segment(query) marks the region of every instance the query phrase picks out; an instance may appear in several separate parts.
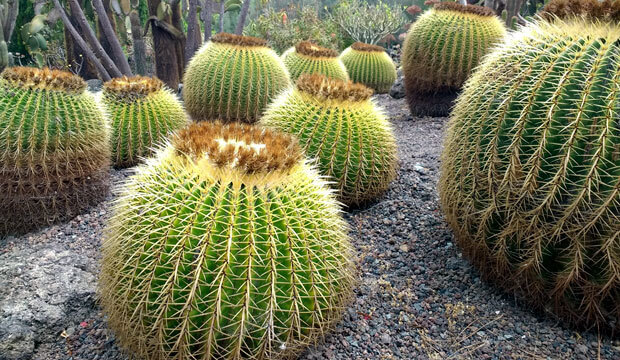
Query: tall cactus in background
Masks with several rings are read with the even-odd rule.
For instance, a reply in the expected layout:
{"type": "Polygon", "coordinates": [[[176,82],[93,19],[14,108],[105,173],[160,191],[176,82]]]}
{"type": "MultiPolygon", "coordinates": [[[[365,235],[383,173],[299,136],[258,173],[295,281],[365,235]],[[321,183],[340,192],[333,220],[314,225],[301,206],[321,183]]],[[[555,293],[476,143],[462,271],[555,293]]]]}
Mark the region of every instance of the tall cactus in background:
{"type": "Polygon", "coordinates": [[[0,0],[0,71],[10,65],[10,56],[7,43],[11,37],[15,26],[15,22],[18,14],[19,4],[17,0],[0,0]]]}
{"type": "Polygon", "coordinates": [[[551,310],[571,324],[620,332],[620,24],[620,0],[610,2],[561,0],[548,3],[544,15],[549,22],[540,19],[510,35],[506,42],[488,56],[467,83],[452,113],[443,153],[439,190],[443,209],[463,252],[485,277],[508,291],[517,293],[540,309],[551,310]]]}
{"type": "Polygon", "coordinates": [[[260,124],[296,136],[308,156],[317,160],[321,173],[334,181],[333,187],[337,189],[339,200],[348,205],[359,205],[374,199],[384,193],[396,175],[397,165],[396,144],[391,125],[382,112],[370,99],[373,90],[363,85],[328,78],[323,75],[301,75],[296,87],[284,93],[270,105],[261,119],[260,124]]]}
{"type": "Polygon", "coordinates": [[[209,360],[224,359],[290,359],[321,338],[339,319],[352,292],[354,265],[352,250],[338,205],[323,179],[303,158],[300,148],[292,138],[250,125],[200,122],[181,130],[168,147],[130,178],[114,208],[114,214],[108,225],[104,242],[100,289],[103,307],[109,318],[109,324],[121,344],[143,359],[209,360]]]}
{"type": "Polygon", "coordinates": [[[256,121],[270,101],[281,92],[290,86],[289,74],[281,59],[266,45],[266,41],[261,39],[224,33],[219,33],[201,48],[191,61],[185,74],[183,94],[187,111],[195,120],[209,120],[238,121],[252,123],[256,121]]]}
{"type": "Polygon", "coordinates": [[[0,160],[0,236],[9,233],[22,233],[73,217],[105,198],[109,184],[109,135],[104,116],[91,93],[85,90],[86,84],[82,79],[70,73],[54,70],[19,67],[5,69],[0,76],[0,160]]]}
{"type": "Polygon", "coordinates": [[[396,66],[390,57],[385,51],[385,49],[379,46],[356,42],[350,47],[344,50],[340,57],[348,72],[350,78],[353,82],[360,83],[371,88],[378,94],[387,93],[390,89],[397,77],[396,66]]]}
{"type": "Polygon", "coordinates": [[[407,99],[412,112],[415,116],[446,116],[456,95],[472,70],[493,45],[501,40],[506,32],[504,25],[491,9],[473,5],[464,5],[452,2],[442,2],[420,16],[410,29],[404,43],[403,54],[401,58],[407,99]]]}

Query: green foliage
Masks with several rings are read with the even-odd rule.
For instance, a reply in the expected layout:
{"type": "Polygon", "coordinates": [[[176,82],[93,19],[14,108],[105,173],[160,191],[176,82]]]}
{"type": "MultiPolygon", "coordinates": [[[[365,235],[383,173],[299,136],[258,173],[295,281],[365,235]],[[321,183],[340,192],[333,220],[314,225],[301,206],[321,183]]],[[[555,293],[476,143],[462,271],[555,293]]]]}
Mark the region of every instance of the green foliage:
{"type": "Polygon", "coordinates": [[[18,234],[73,217],[105,198],[108,189],[109,139],[104,117],[91,94],[85,91],[86,84],[83,80],[69,73],[31,68],[7,68],[0,77],[0,142],[2,146],[0,153],[0,217],[0,236],[11,233],[18,234]]]}
{"type": "Polygon", "coordinates": [[[161,144],[169,134],[186,125],[188,120],[181,104],[174,93],[164,86],[162,82],[155,78],[137,76],[129,78],[124,77],[113,79],[105,83],[102,95],[102,102],[109,116],[112,130],[111,145],[113,164],[117,167],[128,167],[137,164],[141,158],[151,155],[153,149],[161,144]]]}
{"type": "Polygon", "coordinates": [[[379,0],[374,6],[363,0],[345,0],[340,2],[338,6],[328,13],[330,19],[340,27],[341,31],[356,42],[372,44],[377,44],[387,36],[395,33],[403,27],[406,22],[404,14],[404,10],[402,6],[396,6],[392,7],[379,0]]]}
{"type": "Polygon", "coordinates": [[[506,32],[504,25],[489,9],[471,5],[465,6],[455,3],[441,3],[441,4],[419,16],[417,21],[411,26],[405,41],[401,60],[405,79],[405,89],[412,113],[419,116],[447,116],[453,98],[480,59],[492,46],[503,38],[506,32]]]}
{"type": "Polygon", "coordinates": [[[103,307],[109,319],[109,325],[122,345],[143,359],[286,359],[293,358],[324,335],[339,319],[352,292],[354,263],[346,226],[337,203],[316,171],[303,162],[299,148],[291,138],[247,125],[201,122],[181,131],[171,145],[130,178],[113,210],[104,239],[100,290],[103,307]]]}
{"type": "Polygon", "coordinates": [[[618,332],[620,328],[620,256],[620,112],[620,26],[616,23],[591,22],[573,18],[549,23],[538,21],[513,34],[485,59],[466,84],[452,114],[443,154],[439,190],[443,209],[463,252],[486,277],[508,291],[517,293],[540,309],[551,310],[571,324],[618,332]]]}
{"type": "Polygon", "coordinates": [[[196,120],[213,120],[255,122],[261,114],[268,103],[279,93],[290,86],[289,74],[281,60],[274,51],[267,47],[262,39],[238,36],[224,33],[220,33],[212,37],[211,41],[204,45],[191,60],[184,77],[184,87],[183,96],[188,113],[196,120]]]}
{"type": "Polygon", "coordinates": [[[336,50],[341,49],[343,42],[337,25],[330,21],[320,19],[316,11],[311,8],[304,8],[299,11],[297,16],[289,18],[286,12],[270,9],[253,21],[248,24],[244,30],[244,34],[266,39],[271,47],[279,53],[281,53],[293,46],[302,41],[312,41],[318,45],[336,50]]]}
{"type": "Polygon", "coordinates": [[[349,80],[347,70],[338,57],[338,52],[324,48],[320,48],[308,42],[302,42],[295,47],[289,48],[281,57],[289,72],[292,80],[295,81],[303,74],[322,74],[334,79],[349,80]],[[313,52],[312,48],[316,49],[313,52]]]}
{"type": "Polygon", "coordinates": [[[355,43],[341,54],[340,59],[345,66],[352,81],[363,84],[375,90],[376,94],[388,93],[397,76],[395,64],[383,48],[376,46],[371,46],[367,44],[355,43]]]}
{"type": "Polygon", "coordinates": [[[333,185],[338,191],[339,200],[348,205],[359,205],[371,200],[384,193],[396,175],[397,162],[396,145],[390,123],[383,114],[370,100],[372,90],[364,86],[326,78],[320,75],[304,75],[297,81],[297,88],[291,89],[280,96],[270,105],[261,120],[259,124],[296,136],[307,155],[311,158],[316,158],[321,173],[334,181],[333,185]]]}
{"type": "Polygon", "coordinates": [[[45,64],[44,52],[48,50],[47,42],[43,34],[44,31],[47,27],[46,21],[47,15],[40,14],[33,17],[33,18],[30,22],[23,25],[20,30],[21,38],[24,44],[26,44],[26,48],[35,61],[35,62],[39,67],[43,67],[45,64]]]}

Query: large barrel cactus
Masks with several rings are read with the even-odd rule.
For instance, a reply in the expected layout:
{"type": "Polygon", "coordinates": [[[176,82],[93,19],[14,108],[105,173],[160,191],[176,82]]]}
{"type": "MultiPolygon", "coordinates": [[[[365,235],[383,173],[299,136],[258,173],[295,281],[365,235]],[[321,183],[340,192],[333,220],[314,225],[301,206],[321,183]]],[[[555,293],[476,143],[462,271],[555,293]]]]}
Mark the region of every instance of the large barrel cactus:
{"type": "Polygon", "coordinates": [[[109,135],[104,116],[91,94],[86,91],[86,82],[71,73],[54,70],[17,67],[4,69],[0,77],[0,235],[19,234],[73,217],[105,198],[109,188],[109,135]]]}
{"type": "Polygon", "coordinates": [[[379,109],[369,100],[373,90],[362,85],[328,78],[317,74],[301,76],[297,83],[297,87],[283,94],[272,103],[261,120],[260,124],[297,136],[308,157],[317,158],[321,173],[329,177],[336,182],[332,185],[337,188],[340,201],[348,205],[359,205],[375,198],[384,192],[396,175],[397,159],[395,140],[390,123],[379,109]]]}
{"type": "Polygon", "coordinates": [[[114,209],[104,240],[100,294],[109,323],[122,345],[144,359],[278,359],[291,358],[316,341],[338,320],[352,292],[354,276],[352,250],[337,202],[316,170],[303,160],[300,148],[290,137],[245,124],[200,122],[183,129],[173,137],[172,144],[159,152],[157,158],[149,159],[128,182],[114,209]]]}
{"type": "Polygon", "coordinates": [[[390,56],[386,53],[385,49],[379,46],[356,42],[342,52],[340,58],[346,68],[350,78],[353,82],[360,83],[371,88],[378,94],[387,93],[390,89],[397,77],[396,67],[390,56]]]}
{"type": "Polygon", "coordinates": [[[183,127],[188,121],[184,109],[174,93],[165,87],[159,79],[139,76],[112,79],[103,85],[102,101],[109,115],[112,129],[111,144],[113,164],[117,167],[125,167],[132,166],[138,163],[142,157],[151,155],[153,148],[161,144],[170,133],[183,127]]]}
{"type": "MultiPolygon", "coordinates": [[[[620,25],[604,16],[593,21],[571,15],[562,20],[547,12],[550,22],[539,20],[509,36],[508,41],[490,54],[467,83],[452,113],[444,150],[439,188],[443,210],[464,253],[486,278],[519,295],[539,308],[554,312],[571,324],[620,331],[620,38],[620,25]]],[[[594,0],[581,3],[571,1],[577,10],[609,14],[594,0]]],[[[563,2],[551,2],[550,7],[570,12],[563,2]]]]}
{"type": "Polygon", "coordinates": [[[502,40],[506,32],[505,27],[489,8],[472,5],[463,5],[453,2],[442,2],[420,16],[410,29],[404,42],[403,54],[401,58],[407,99],[412,113],[416,116],[447,116],[454,100],[458,92],[474,67],[478,64],[482,56],[486,54],[492,46],[502,40]]]}
{"type": "Polygon", "coordinates": [[[183,95],[186,109],[192,118],[203,120],[237,121],[251,123],[255,122],[262,113],[267,104],[276,96],[291,85],[288,72],[278,55],[266,45],[266,41],[261,39],[224,33],[220,33],[212,37],[210,41],[203,46],[191,60],[185,73],[183,95]]]}
{"type": "Polygon", "coordinates": [[[334,79],[349,80],[346,68],[338,58],[338,53],[333,50],[321,47],[308,41],[304,41],[289,49],[282,54],[282,59],[288,70],[293,81],[295,81],[303,74],[322,74],[334,79]]]}

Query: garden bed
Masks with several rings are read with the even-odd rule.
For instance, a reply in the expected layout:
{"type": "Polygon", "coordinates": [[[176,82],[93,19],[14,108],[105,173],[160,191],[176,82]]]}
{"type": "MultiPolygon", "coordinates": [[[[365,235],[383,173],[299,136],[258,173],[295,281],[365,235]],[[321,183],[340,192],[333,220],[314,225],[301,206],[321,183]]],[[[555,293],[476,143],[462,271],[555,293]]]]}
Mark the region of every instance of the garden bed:
{"type": "MultiPolygon", "coordinates": [[[[412,119],[404,101],[384,95],[376,98],[377,103],[388,110],[399,143],[400,173],[386,195],[366,208],[348,211],[345,215],[351,227],[351,237],[358,254],[359,282],[354,299],[337,328],[323,342],[305,353],[301,359],[347,359],[552,358],[590,359],[595,358],[620,358],[620,342],[564,328],[549,315],[532,313],[526,306],[481,281],[475,270],[462,258],[440,213],[436,188],[441,141],[446,119],[436,118],[412,119]]],[[[69,359],[129,359],[117,347],[96,303],[96,284],[101,236],[112,196],[109,201],[66,223],[20,237],[0,240],[0,359],[38,359],[42,360],[69,359]]],[[[114,185],[120,184],[133,170],[113,171],[114,185]]]]}

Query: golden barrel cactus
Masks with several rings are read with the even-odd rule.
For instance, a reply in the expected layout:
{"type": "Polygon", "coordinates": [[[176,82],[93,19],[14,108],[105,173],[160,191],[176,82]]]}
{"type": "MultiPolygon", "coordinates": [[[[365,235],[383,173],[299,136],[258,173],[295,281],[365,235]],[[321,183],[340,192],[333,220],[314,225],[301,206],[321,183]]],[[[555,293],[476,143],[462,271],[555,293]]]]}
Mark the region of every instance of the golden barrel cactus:
{"type": "Polygon", "coordinates": [[[259,124],[296,136],[307,155],[317,160],[321,173],[334,181],[333,185],[338,191],[339,200],[348,205],[360,205],[377,197],[385,192],[396,175],[397,169],[397,155],[396,144],[391,125],[383,113],[370,99],[373,90],[362,85],[328,78],[322,75],[302,75],[297,82],[297,87],[281,95],[269,107],[259,124]]]}
{"type": "Polygon", "coordinates": [[[292,80],[295,81],[303,74],[322,74],[334,79],[349,80],[347,70],[339,59],[336,51],[322,47],[307,41],[303,41],[283,53],[281,57],[289,72],[292,80]]]}
{"type": "Polygon", "coordinates": [[[129,180],[114,208],[104,239],[100,290],[103,307],[120,344],[144,359],[291,359],[322,337],[338,320],[352,292],[354,265],[346,224],[341,216],[338,204],[317,171],[306,162],[297,143],[290,137],[245,124],[200,122],[183,129],[173,138],[172,143],[144,165],[129,180]]]}
{"type": "Polygon", "coordinates": [[[396,67],[394,63],[383,47],[359,42],[356,42],[342,52],[340,58],[346,68],[350,78],[353,82],[362,84],[373,89],[378,94],[388,93],[397,77],[396,67]]]}
{"type": "Polygon", "coordinates": [[[506,33],[505,27],[500,19],[489,8],[472,5],[463,5],[453,2],[441,2],[421,15],[410,28],[405,39],[401,59],[403,71],[406,97],[412,112],[415,116],[447,116],[458,91],[483,56],[496,44],[502,40],[506,33]]]}
{"type": "Polygon", "coordinates": [[[104,115],[92,95],[86,89],[86,84],[81,78],[70,73],[56,70],[16,67],[4,69],[0,77],[0,235],[24,233],[41,227],[72,218],[106,198],[109,186],[109,133],[104,115]]]}
{"type": "Polygon", "coordinates": [[[159,79],[139,76],[112,79],[104,84],[101,99],[110,119],[111,127],[111,143],[112,157],[114,166],[119,168],[132,166],[137,164],[141,158],[151,155],[154,148],[164,142],[168,135],[186,125],[188,120],[182,105],[174,93],[167,88],[159,79]]]}
{"type": "Polygon", "coordinates": [[[481,271],[482,275],[506,290],[519,295],[539,309],[550,310],[571,324],[619,333],[620,327],[620,27],[618,20],[620,1],[601,3],[594,1],[553,1],[548,5],[545,20],[539,19],[509,36],[506,42],[488,56],[466,84],[451,116],[443,153],[439,189],[442,207],[464,254],[481,271]]]}
{"type": "Polygon", "coordinates": [[[211,38],[196,54],[189,63],[184,77],[183,97],[186,109],[192,118],[203,120],[221,120],[226,122],[235,121],[251,123],[257,121],[268,103],[280,93],[291,85],[288,72],[282,61],[273,50],[266,45],[266,41],[261,39],[224,33],[219,33],[211,38]]]}

